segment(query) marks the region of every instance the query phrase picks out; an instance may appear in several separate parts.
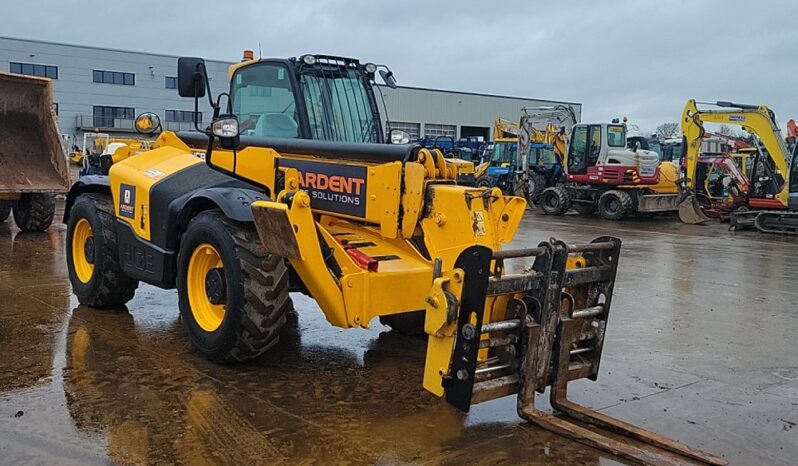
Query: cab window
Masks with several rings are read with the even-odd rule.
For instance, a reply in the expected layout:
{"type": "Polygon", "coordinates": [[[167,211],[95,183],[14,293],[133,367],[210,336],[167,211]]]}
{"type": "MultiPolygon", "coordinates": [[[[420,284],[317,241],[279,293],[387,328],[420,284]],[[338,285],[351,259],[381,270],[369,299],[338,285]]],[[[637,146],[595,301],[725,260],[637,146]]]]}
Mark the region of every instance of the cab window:
{"type": "Polygon", "coordinates": [[[607,143],[609,147],[626,147],[626,128],[622,125],[607,125],[607,143]]]}
{"type": "Polygon", "coordinates": [[[289,73],[284,65],[266,63],[248,66],[237,71],[233,78],[232,96],[234,113],[238,118],[240,123],[239,127],[241,134],[264,137],[299,138],[299,128],[297,110],[289,73]]]}

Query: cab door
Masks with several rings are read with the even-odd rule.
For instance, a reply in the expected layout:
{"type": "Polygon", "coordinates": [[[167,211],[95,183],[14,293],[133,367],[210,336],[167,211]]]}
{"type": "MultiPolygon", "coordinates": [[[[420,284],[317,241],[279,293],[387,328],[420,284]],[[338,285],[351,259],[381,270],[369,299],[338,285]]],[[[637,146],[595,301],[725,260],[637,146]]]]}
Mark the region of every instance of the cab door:
{"type": "Polygon", "coordinates": [[[587,169],[588,151],[588,126],[575,126],[572,132],[572,136],[568,154],[568,174],[585,174],[587,169]]]}

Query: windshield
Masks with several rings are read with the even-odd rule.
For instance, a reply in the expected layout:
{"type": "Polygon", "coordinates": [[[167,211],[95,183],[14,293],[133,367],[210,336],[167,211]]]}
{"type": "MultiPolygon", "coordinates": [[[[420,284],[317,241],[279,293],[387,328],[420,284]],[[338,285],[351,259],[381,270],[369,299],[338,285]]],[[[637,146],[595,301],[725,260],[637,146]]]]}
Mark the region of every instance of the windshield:
{"type": "Polygon", "coordinates": [[[621,125],[607,125],[607,142],[608,146],[613,147],[626,147],[626,130],[625,126],[621,125]]]}
{"type": "Polygon", "coordinates": [[[514,164],[516,159],[517,147],[517,142],[495,142],[494,144],[491,162],[496,163],[505,163],[514,164]]]}
{"type": "MultiPolygon", "coordinates": [[[[333,141],[379,143],[381,137],[378,117],[373,110],[373,102],[368,85],[355,68],[336,68],[332,71],[328,69],[306,68],[299,78],[307,114],[311,139],[333,141]]],[[[289,70],[284,64],[262,63],[241,68],[235,74],[232,85],[233,112],[239,119],[240,134],[265,137],[300,138],[301,118],[297,106],[289,70]]]]}
{"type": "Polygon", "coordinates": [[[239,120],[240,134],[267,137],[299,138],[299,119],[288,71],[285,66],[276,64],[261,64],[242,68],[235,73],[232,85],[233,111],[239,120]]]}
{"type": "Polygon", "coordinates": [[[553,166],[557,164],[559,160],[555,153],[552,149],[546,148],[541,148],[537,149],[532,149],[532,157],[530,160],[530,167],[535,165],[544,167],[548,169],[552,168],[553,166]]]}
{"type": "Polygon", "coordinates": [[[366,82],[356,69],[350,68],[321,69],[311,68],[299,75],[307,110],[311,134],[313,139],[363,143],[378,143],[380,134],[379,123],[375,115],[366,82]]]}

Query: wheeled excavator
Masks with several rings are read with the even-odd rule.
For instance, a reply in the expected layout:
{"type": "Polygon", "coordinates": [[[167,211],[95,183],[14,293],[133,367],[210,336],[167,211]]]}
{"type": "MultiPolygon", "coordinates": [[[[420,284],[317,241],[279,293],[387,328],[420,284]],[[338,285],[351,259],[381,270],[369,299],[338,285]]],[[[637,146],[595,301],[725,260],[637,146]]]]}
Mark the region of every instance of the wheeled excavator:
{"type": "MultiPolygon", "coordinates": [[[[523,198],[504,195],[499,189],[457,185],[456,167],[437,152],[415,144],[390,145],[357,141],[323,141],[262,134],[242,135],[240,123],[258,114],[254,128],[288,130],[294,113],[307,111],[308,92],[329,89],[324,80],[347,74],[351,62],[304,56],[294,59],[259,59],[231,66],[231,91],[213,98],[203,59],[189,57],[178,59],[178,92],[196,103],[206,95],[214,113],[209,127],[193,132],[162,132],[150,150],[112,165],[108,177],[85,177],[70,190],[65,208],[67,264],[74,293],[82,304],[94,307],[119,306],[131,300],[140,281],[164,288],[177,288],[179,310],[188,338],[200,354],[217,363],[248,362],[274,347],[291,303],[289,291],[311,295],[330,324],[343,328],[369,328],[375,318],[421,313],[428,341],[422,386],[463,412],[479,402],[516,394],[518,414],[533,424],[641,464],[725,464],[721,459],[571,402],[566,396],[570,380],[597,379],[620,253],[621,240],[607,236],[579,246],[552,239],[526,249],[502,249],[513,240],[527,205],[523,198]],[[548,389],[556,416],[535,408],[536,395],[548,389]]],[[[331,106],[322,125],[353,121],[344,106],[331,106]]]]}
{"type": "Polygon", "coordinates": [[[739,209],[731,214],[731,227],[737,229],[754,227],[763,232],[793,234],[798,234],[798,165],[795,158],[791,156],[777,123],[774,112],[765,105],[742,104],[725,101],[701,104],[717,107],[710,109],[699,109],[696,100],[689,100],[684,108],[681,122],[685,143],[685,173],[680,183],[682,195],[679,207],[680,218],[684,223],[697,224],[708,220],[696,197],[696,174],[701,143],[705,133],[704,123],[713,123],[739,126],[747,132],[755,136],[758,149],[748,178],[750,184],[745,209],[739,209]]]}
{"type": "MultiPolygon", "coordinates": [[[[519,159],[533,161],[534,140],[541,141],[551,147],[557,161],[538,169],[537,173],[546,175],[538,178],[543,185],[536,196],[544,213],[551,215],[563,215],[572,208],[583,214],[591,214],[598,211],[602,218],[609,220],[620,220],[633,213],[650,213],[675,211],[679,197],[676,184],[677,167],[670,163],[660,163],[658,154],[638,147],[628,148],[626,124],[619,121],[608,123],[577,123],[573,110],[560,116],[561,125],[551,124],[544,129],[536,129],[532,122],[546,116],[549,109],[524,109],[519,139],[528,139],[533,142],[527,145],[522,144],[523,150],[519,150],[519,159]]],[[[519,162],[520,168],[529,162],[519,162]]],[[[560,114],[566,110],[560,107],[560,114]]]]}

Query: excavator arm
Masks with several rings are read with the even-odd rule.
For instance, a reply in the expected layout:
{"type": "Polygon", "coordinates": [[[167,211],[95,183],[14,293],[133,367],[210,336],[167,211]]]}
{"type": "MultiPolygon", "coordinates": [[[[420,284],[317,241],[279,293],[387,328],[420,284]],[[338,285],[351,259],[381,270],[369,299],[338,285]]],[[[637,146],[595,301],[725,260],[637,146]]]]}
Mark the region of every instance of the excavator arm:
{"type": "MultiPolygon", "coordinates": [[[[701,145],[705,132],[703,123],[712,123],[739,126],[747,132],[756,135],[764,147],[766,153],[761,155],[771,158],[777,172],[786,177],[788,173],[787,160],[788,151],[777,124],[773,112],[767,107],[719,101],[713,104],[725,110],[698,110],[697,101],[690,99],[684,107],[681,123],[682,132],[685,139],[685,174],[679,183],[682,194],[679,211],[681,220],[685,223],[695,224],[709,220],[696,201],[696,173],[701,145]]],[[[788,194],[786,180],[782,180],[778,193],[773,196],[786,206],[788,194]]]]}

